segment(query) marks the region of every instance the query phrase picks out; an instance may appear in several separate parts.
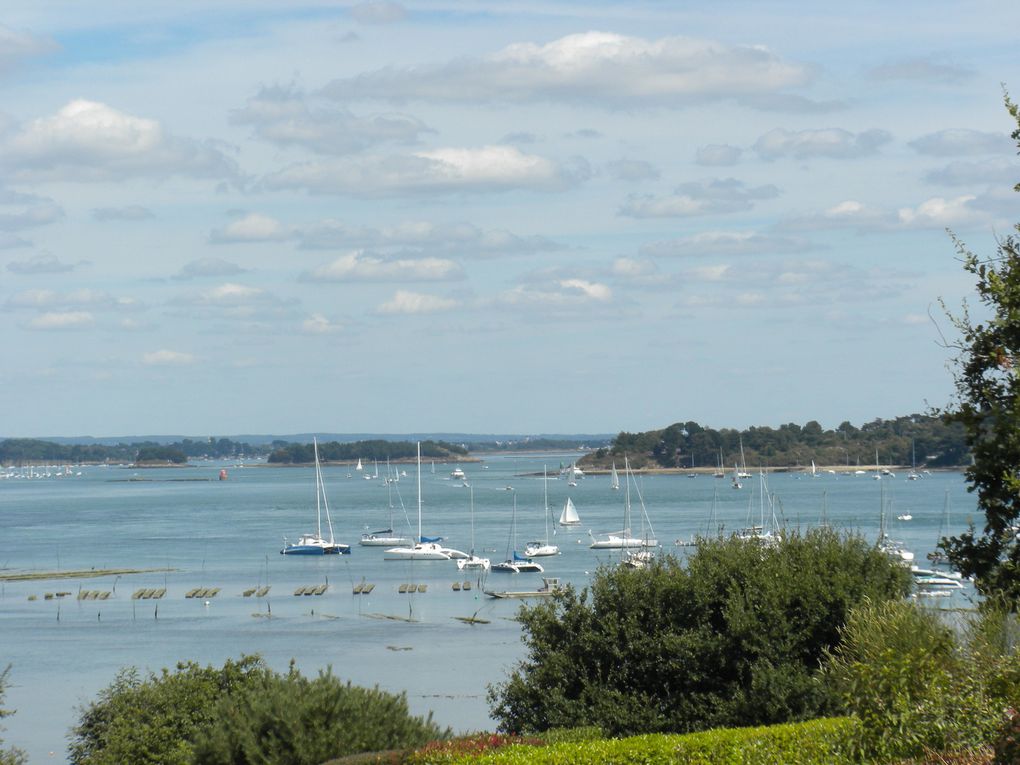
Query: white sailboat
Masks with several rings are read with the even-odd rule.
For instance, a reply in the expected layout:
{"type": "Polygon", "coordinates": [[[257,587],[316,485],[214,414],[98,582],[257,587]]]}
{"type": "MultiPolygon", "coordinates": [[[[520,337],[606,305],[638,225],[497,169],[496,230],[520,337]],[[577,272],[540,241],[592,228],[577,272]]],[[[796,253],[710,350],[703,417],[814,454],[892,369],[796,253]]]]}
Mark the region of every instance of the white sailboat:
{"type": "Polygon", "coordinates": [[[574,505],[569,496],[566,500],[558,522],[560,526],[567,527],[575,527],[581,525],[581,521],[574,505]]]}
{"type": "Polygon", "coordinates": [[[359,458],[355,469],[359,472],[363,471],[363,467],[361,459],[359,458]]]}
{"type": "Polygon", "coordinates": [[[444,548],[439,543],[442,538],[430,538],[422,536],[422,503],[421,480],[420,441],[417,445],[417,478],[418,500],[418,520],[417,541],[411,547],[396,547],[385,550],[384,560],[450,560],[456,557],[467,557],[466,554],[444,548]]]}
{"type": "Polygon", "coordinates": [[[545,536],[544,541],[533,541],[528,543],[525,548],[525,555],[528,557],[539,557],[550,556],[559,554],[559,550],[558,546],[551,544],[549,540],[550,512],[548,501],[548,481],[546,468],[544,467],[543,475],[544,487],[544,506],[545,536]]]}
{"type": "Polygon", "coordinates": [[[655,537],[639,488],[637,491],[642,510],[641,519],[641,536],[633,536],[631,528],[631,511],[630,488],[633,477],[629,467],[629,461],[625,455],[625,468],[626,488],[624,508],[624,526],[621,531],[605,533],[600,540],[589,530],[589,534],[592,540],[591,549],[609,549],[650,548],[659,546],[655,537]]]}
{"type": "Polygon", "coordinates": [[[619,476],[615,467],[615,462],[613,462],[611,470],[611,484],[610,488],[613,490],[619,490],[620,486],[619,476]]]}
{"type": "Polygon", "coordinates": [[[887,533],[886,524],[886,506],[884,486],[883,483],[880,493],[880,525],[878,543],[878,548],[888,556],[894,560],[905,565],[911,564],[915,558],[914,553],[906,549],[899,543],[891,539],[887,533]]]}
{"type": "MultiPolygon", "coordinates": [[[[402,546],[407,547],[412,545],[413,541],[410,537],[396,534],[393,527],[393,514],[394,508],[392,500],[393,480],[387,480],[389,515],[389,526],[385,529],[362,534],[359,545],[363,546],[386,547],[402,546]]],[[[401,507],[403,503],[401,499],[401,507]]]]}
{"type": "Polygon", "coordinates": [[[516,512],[517,508],[516,497],[516,492],[513,492],[513,506],[510,535],[508,539],[507,558],[504,562],[492,565],[490,571],[504,573],[541,573],[545,570],[540,564],[536,563],[526,556],[520,556],[516,550],[516,512]]]}
{"type": "Polygon", "coordinates": [[[907,476],[907,480],[916,480],[920,479],[920,475],[916,472],[916,454],[914,441],[912,438],[912,463],[911,470],[907,476]]]}
{"type": "Polygon", "coordinates": [[[457,559],[457,565],[459,570],[478,570],[489,571],[491,563],[489,559],[480,557],[475,555],[474,515],[473,494],[473,486],[470,489],[470,512],[471,534],[471,546],[469,555],[465,558],[457,559]]]}
{"type": "Polygon", "coordinates": [[[745,528],[737,532],[736,537],[746,540],[752,539],[768,545],[774,545],[780,541],[778,520],[776,516],[774,500],[768,488],[764,470],[759,470],[759,504],[760,516],[757,523],[752,522],[752,504],[753,494],[749,497],[748,512],[745,528]],[[766,520],[766,506],[768,507],[770,518],[766,520]]]}
{"type": "Polygon", "coordinates": [[[290,544],[284,537],[284,546],[279,552],[285,555],[315,555],[350,554],[350,545],[335,542],[333,530],[329,513],[328,502],[322,477],[317,447],[317,441],[313,436],[313,444],[315,460],[315,470],[317,521],[316,533],[302,535],[295,544],[290,544]],[[329,535],[329,540],[324,539],[322,535],[321,520],[324,509],[329,535]]]}
{"type": "Polygon", "coordinates": [[[723,463],[722,449],[720,447],[717,469],[712,476],[715,478],[725,478],[725,473],[723,463]]]}
{"type": "Polygon", "coordinates": [[[742,435],[740,439],[741,467],[740,471],[736,474],[738,479],[750,478],[751,474],[747,471],[742,440],[742,435]]]}

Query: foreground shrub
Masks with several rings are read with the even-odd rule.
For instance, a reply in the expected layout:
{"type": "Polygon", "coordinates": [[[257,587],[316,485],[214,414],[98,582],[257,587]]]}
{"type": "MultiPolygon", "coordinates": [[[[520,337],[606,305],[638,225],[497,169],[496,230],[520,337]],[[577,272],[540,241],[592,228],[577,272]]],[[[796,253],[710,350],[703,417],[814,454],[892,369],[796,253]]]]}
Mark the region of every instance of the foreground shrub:
{"type": "Polygon", "coordinates": [[[994,749],[994,764],[999,765],[1020,765],[1020,714],[1010,707],[1005,716],[1005,720],[997,733],[994,749]]]}
{"type": "Polygon", "coordinates": [[[446,734],[430,721],[409,715],[405,698],[373,689],[360,688],[340,681],[327,671],[314,679],[303,678],[294,668],[282,675],[267,669],[258,657],[247,656],[236,662],[228,660],[221,670],[183,662],[172,672],[166,669],[143,679],[135,669],[122,670],[111,685],[99,693],[98,699],[82,709],[79,723],[72,731],[69,760],[76,765],[181,765],[221,763],[263,765],[318,765],[329,759],[356,752],[392,749],[412,749],[446,734]]]}
{"type": "Polygon", "coordinates": [[[303,677],[293,669],[286,675],[268,674],[237,692],[222,699],[214,709],[214,721],[199,733],[194,748],[194,762],[199,765],[318,765],[330,759],[356,753],[390,749],[411,749],[449,735],[430,720],[410,715],[405,696],[354,686],[339,680],[328,671],[313,679],[303,677]]]}
{"type": "Polygon", "coordinates": [[[80,710],[79,723],[72,729],[69,750],[70,761],[76,765],[146,765],[186,765],[192,761],[192,740],[199,729],[213,720],[214,710],[219,699],[266,675],[268,671],[258,657],[247,656],[236,662],[228,660],[222,668],[202,667],[194,663],[180,663],[173,672],[163,668],[161,675],[151,674],[143,679],[136,668],[125,669],[118,673],[113,683],[99,693],[98,699],[80,710]]]}
{"type": "MultiPolygon", "coordinates": [[[[0,737],[0,765],[24,765],[27,761],[22,751],[15,748],[3,748],[3,739],[0,737]]],[[[7,685],[7,679],[10,669],[9,664],[0,674],[0,720],[13,714],[12,710],[3,709],[4,698],[7,685]]],[[[4,729],[0,726],[0,732],[4,729]]]]}
{"type": "Polygon", "coordinates": [[[1005,709],[1016,700],[1020,685],[1015,636],[1015,618],[990,610],[964,623],[959,634],[940,619],[938,614],[908,602],[866,603],[853,612],[844,631],[844,641],[831,655],[824,677],[841,697],[846,710],[861,720],[857,745],[861,755],[878,759],[924,757],[927,752],[962,753],[981,751],[993,743],[1005,709]]]}
{"type": "Polygon", "coordinates": [[[751,539],[704,540],[685,565],[671,556],[643,570],[599,569],[589,587],[579,592],[569,587],[545,603],[523,607],[519,615],[528,654],[506,682],[489,688],[491,709],[502,731],[528,733],[554,728],[597,726],[612,736],[652,732],[683,732],[714,727],[775,723],[819,716],[834,708],[835,696],[814,679],[824,652],[840,642],[840,630],[851,608],[868,596],[878,601],[906,594],[910,576],[861,537],[820,529],[805,534],[789,534],[775,547],[751,539]]]}
{"type": "Polygon", "coordinates": [[[684,735],[651,734],[621,739],[590,739],[578,742],[554,744],[544,747],[514,745],[488,753],[456,759],[421,760],[430,763],[509,765],[602,765],[608,763],[637,763],[651,765],[683,763],[693,765],[728,765],[733,762],[742,765],[827,765],[856,762],[851,749],[858,723],[847,717],[755,728],[719,729],[684,735]]]}

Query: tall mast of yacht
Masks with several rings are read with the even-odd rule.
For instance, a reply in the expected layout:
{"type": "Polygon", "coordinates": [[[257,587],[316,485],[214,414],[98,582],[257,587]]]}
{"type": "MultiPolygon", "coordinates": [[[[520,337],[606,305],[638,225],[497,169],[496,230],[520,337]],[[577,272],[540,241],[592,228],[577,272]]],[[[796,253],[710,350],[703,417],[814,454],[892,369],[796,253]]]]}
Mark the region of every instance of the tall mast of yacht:
{"type": "Polygon", "coordinates": [[[313,435],[313,446],[315,462],[315,483],[317,514],[317,527],[316,534],[317,538],[321,539],[321,503],[320,499],[321,491],[321,477],[317,447],[317,439],[313,435]]]}
{"type": "Polygon", "coordinates": [[[421,457],[420,442],[417,442],[417,478],[418,510],[418,537],[415,543],[421,543],[422,537],[422,503],[421,480],[421,457]]]}

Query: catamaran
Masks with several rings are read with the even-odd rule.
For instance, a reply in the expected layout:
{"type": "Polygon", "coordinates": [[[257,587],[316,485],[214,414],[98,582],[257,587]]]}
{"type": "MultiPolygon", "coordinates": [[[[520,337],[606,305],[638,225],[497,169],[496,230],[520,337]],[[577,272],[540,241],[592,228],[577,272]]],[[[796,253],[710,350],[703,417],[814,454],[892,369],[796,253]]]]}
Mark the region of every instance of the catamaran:
{"type": "Polygon", "coordinates": [[[516,550],[516,492],[513,493],[513,508],[510,534],[508,538],[507,561],[490,566],[493,572],[510,573],[527,573],[532,572],[541,573],[545,570],[540,564],[536,563],[526,556],[521,556],[516,550]]]}
{"type": "Polygon", "coordinates": [[[471,548],[468,557],[457,559],[457,565],[459,570],[478,570],[489,571],[491,563],[489,559],[480,557],[475,555],[474,516],[473,491],[473,487],[470,487],[470,494],[471,541],[471,548]]]}
{"type": "Polygon", "coordinates": [[[279,552],[285,555],[313,555],[350,554],[350,545],[335,542],[333,530],[329,513],[328,502],[322,476],[317,447],[317,441],[313,436],[313,443],[315,462],[316,501],[317,511],[317,525],[316,532],[302,535],[296,543],[291,544],[284,537],[284,546],[279,552]],[[324,510],[329,534],[328,541],[322,537],[321,518],[324,510]]]}
{"type": "MultiPolygon", "coordinates": [[[[394,532],[393,523],[393,514],[394,508],[392,500],[393,484],[395,480],[387,480],[389,512],[389,524],[388,528],[362,534],[359,545],[364,546],[387,547],[403,546],[408,547],[414,543],[410,537],[401,535],[394,532]]],[[[403,502],[401,498],[401,505],[403,509],[403,502]]]]}
{"type": "Polygon", "coordinates": [[[418,501],[418,525],[417,542],[409,547],[396,547],[385,550],[384,560],[450,560],[454,558],[467,558],[466,553],[442,547],[439,543],[443,539],[439,537],[426,537],[422,535],[422,507],[420,441],[417,445],[417,479],[418,501]]]}

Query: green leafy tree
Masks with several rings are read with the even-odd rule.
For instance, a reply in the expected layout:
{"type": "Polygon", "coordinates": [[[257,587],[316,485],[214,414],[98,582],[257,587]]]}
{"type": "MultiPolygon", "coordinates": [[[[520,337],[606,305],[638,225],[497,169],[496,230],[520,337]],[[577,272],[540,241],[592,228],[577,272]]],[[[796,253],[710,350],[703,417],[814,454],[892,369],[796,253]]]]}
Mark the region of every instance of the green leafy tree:
{"type": "MultiPolygon", "coordinates": [[[[946,418],[962,425],[973,462],[966,470],[968,490],[977,494],[977,503],[986,520],[980,533],[972,526],[963,534],[943,540],[941,545],[954,565],[966,576],[974,576],[980,593],[1004,599],[1015,609],[1020,599],[1020,540],[1017,525],[1020,514],[1020,241],[1015,234],[1000,239],[995,257],[983,260],[954,239],[965,270],[975,278],[978,300],[987,313],[985,320],[972,319],[966,303],[958,316],[946,311],[959,334],[955,375],[956,400],[946,418]]],[[[1006,106],[1018,126],[1012,135],[1020,147],[1020,110],[1006,95],[1006,106]]]]}
{"type": "Polygon", "coordinates": [[[330,759],[367,751],[415,748],[450,735],[427,718],[414,717],[409,713],[405,696],[359,687],[340,681],[328,671],[313,679],[304,678],[292,668],[287,675],[266,674],[234,695],[222,698],[214,711],[214,721],[199,734],[195,746],[195,765],[318,765],[330,759]]]}
{"type": "Polygon", "coordinates": [[[160,675],[151,674],[144,679],[134,667],[122,670],[111,685],[100,692],[98,698],[81,710],[79,723],[71,730],[70,761],[76,765],[146,765],[189,765],[192,761],[192,741],[198,730],[213,721],[216,705],[220,698],[266,676],[268,671],[257,657],[248,656],[236,661],[228,660],[222,668],[202,667],[194,663],[179,663],[174,672],[164,669],[160,675]]]}
{"type": "MultiPolygon", "coordinates": [[[[27,759],[21,750],[14,748],[3,748],[3,739],[0,737],[0,765],[25,765],[27,759]]],[[[0,674],[0,720],[14,714],[13,710],[3,708],[4,699],[6,688],[8,683],[7,679],[10,671],[10,664],[0,674]]],[[[4,729],[0,726],[0,732],[4,729]]]]}
{"type": "Polygon", "coordinates": [[[527,733],[565,727],[596,726],[614,735],[660,732],[684,732],[720,726],[743,726],[807,719],[829,711],[835,699],[815,678],[824,652],[839,644],[840,630],[851,608],[867,597],[880,601],[906,594],[911,576],[861,537],[818,528],[803,535],[791,532],[776,546],[740,539],[704,540],[685,564],[671,556],[642,571],[603,567],[580,593],[569,586],[547,602],[522,608],[519,617],[528,654],[504,683],[489,688],[489,702],[502,731],[527,733]]]}

